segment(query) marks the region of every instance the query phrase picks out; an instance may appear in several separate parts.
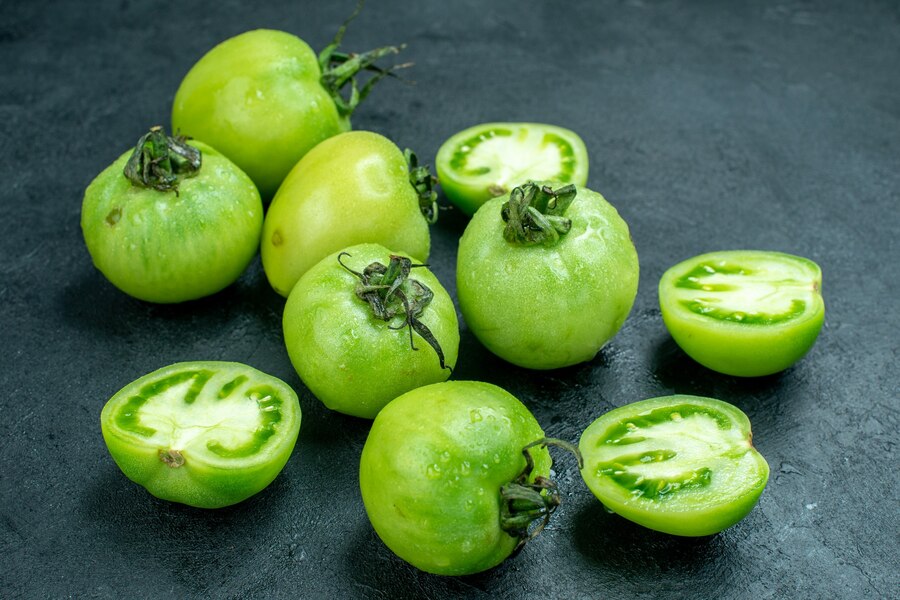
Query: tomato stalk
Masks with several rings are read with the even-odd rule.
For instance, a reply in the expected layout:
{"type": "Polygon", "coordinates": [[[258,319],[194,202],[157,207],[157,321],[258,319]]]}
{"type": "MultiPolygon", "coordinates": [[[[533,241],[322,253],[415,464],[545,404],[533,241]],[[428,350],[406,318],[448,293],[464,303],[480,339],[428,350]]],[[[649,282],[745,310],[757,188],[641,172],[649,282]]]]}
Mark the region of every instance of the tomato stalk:
{"type": "Polygon", "coordinates": [[[437,194],[434,188],[437,183],[437,178],[433,175],[427,166],[419,165],[417,155],[411,150],[407,148],[404,153],[410,172],[410,182],[417,194],[419,201],[419,206],[422,213],[428,223],[432,224],[436,223],[438,217],[437,194]]]}
{"type": "Polygon", "coordinates": [[[392,329],[408,328],[411,349],[417,351],[413,336],[413,330],[428,343],[436,352],[442,369],[449,369],[452,373],[452,367],[446,365],[444,353],[437,339],[427,326],[418,319],[434,296],[432,290],[418,280],[408,278],[412,268],[428,266],[423,264],[413,264],[409,258],[392,255],[387,266],[377,262],[370,263],[361,273],[350,268],[341,261],[342,256],[352,256],[346,252],[341,252],[337,258],[340,265],[360,280],[356,287],[355,292],[358,297],[369,304],[375,317],[389,323],[400,316],[404,322],[398,326],[388,325],[392,329]]]}
{"type": "Polygon", "coordinates": [[[201,150],[187,144],[187,138],[179,135],[169,137],[162,126],[154,126],[139,139],[133,153],[124,166],[124,176],[136,186],[163,191],[174,191],[178,194],[178,185],[183,179],[193,177],[199,172],[202,162],[201,150]]]}
{"type": "Polygon", "coordinates": [[[365,2],[360,0],[354,11],[339,28],[332,42],[319,53],[318,59],[322,74],[320,81],[322,86],[330,93],[341,117],[347,122],[359,103],[363,101],[378,82],[385,77],[394,75],[393,71],[410,66],[413,63],[404,63],[385,68],[373,64],[385,56],[399,53],[406,45],[381,47],[362,53],[347,53],[338,51],[348,25],[361,11],[365,2]],[[363,70],[373,73],[372,77],[360,88],[355,76],[363,70]],[[348,83],[350,87],[349,97],[345,97],[342,91],[348,83]]]}
{"type": "Polygon", "coordinates": [[[514,552],[520,551],[525,544],[536,536],[546,527],[552,514],[562,502],[556,482],[543,476],[536,477],[532,483],[528,480],[536,464],[529,450],[535,446],[547,447],[551,445],[567,450],[576,456],[580,471],[583,467],[583,459],[578,447],[568,442],[555,438],[542,438],[525,446],[522,452],[526,461],[524,469],[515,480],[501,487],[501,506],[500,525],[502,529],[512,536],[520,539],[514,552]]]}
{"type": "Polygon", "coordinates": [[[576,185],[570,184],[555,190],[546,185],[540,186],[532,181],[511,190],[509,201],[503,204],[501,216],[506,225],[503,234],[504,238],[510,243],[527,246],[538,245],[554,245],[571,227],[571,220],[563,215],[577,195],[576,185]]]}

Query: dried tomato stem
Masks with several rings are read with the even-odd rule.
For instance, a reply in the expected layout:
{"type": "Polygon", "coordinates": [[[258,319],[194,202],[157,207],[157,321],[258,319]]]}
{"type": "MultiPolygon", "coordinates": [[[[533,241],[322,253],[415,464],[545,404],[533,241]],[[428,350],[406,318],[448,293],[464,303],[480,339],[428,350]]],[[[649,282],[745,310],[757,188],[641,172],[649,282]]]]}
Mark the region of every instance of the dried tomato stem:
{"type": "Polygon", "coordinates": [[[576,187],[571,184],[554,190],[549,186],[540,186],[532,181],[511,190],[509,199],[502,207],[501,216],[506,224],[503,234],[505,239],[511,243],[525,246],[538,245],[552,245],[559,241],[560,236],[568,232],[571,227],[571,220],[563,215],[576,196],[577,192],[576,187]]]}
{"type": "Polygon", "coordinates": [[[186,143],[187,138],[183,136],[168,136],[162,126],[154,126],[139,139],[131,156],[126,163],[123,175],[136,186],[154,189],[160,191],[175,191],[177,196],[179,183],[184,179],[195,176],[201,167],[202,159],[200,150],[186,143]]]}
{"type": "Polygon", "coordinates": [[[556,483],[548,478],[539,475],[531,482],[528,482],[535,465],[529,449],[535,446],[545,447],[552,445],[568,451],[576,456],[580,470],[583,466],[583,460],[579,449],[571,443],[555,438],[542,438],[526,445],[522,451],[526,461],[525,467],[516,479],[501,487],[501,508],[500,525],[503,530],[520,540],[513,553],[520,551],[525,544],[539,534],[549,522],[551,515],[562,502],[556,483]]]}

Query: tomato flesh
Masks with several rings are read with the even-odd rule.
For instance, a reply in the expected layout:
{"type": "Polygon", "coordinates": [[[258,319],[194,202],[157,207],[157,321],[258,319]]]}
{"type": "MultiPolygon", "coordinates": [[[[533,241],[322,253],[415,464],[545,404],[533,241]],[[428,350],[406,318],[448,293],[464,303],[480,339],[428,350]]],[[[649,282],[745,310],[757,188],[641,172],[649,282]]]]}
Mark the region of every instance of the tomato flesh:
{"type": "Polygon", "coordinates": [[[174,364],[149,374],[128,385],[111,398],[102,411],[101,422],[103,435],[112,456],[126,476],[160,498],[203,508],[217,508],[239,502],[265,488],[283,468],[291,454],[299,432],[301,413],[296,393],[280,380],[238,363],[200,361],[174,364]]]}
{"type": "Polygon", "coordinates": [[[715,399],[684,395],[676,395],[637,402],[611,411],[594,421],[583,433],[579,446],[584,459],[583,478],[590,489],[604,505],[619,515],[651,529],[682,536],[701,536],[718,532],[738,522],[751,511],[767,483],[769,468],[765,460],[752,446],[750,424],[743,412],[729,404],[715,399]]]}
{"type": "MultiPolygon", "coordinates": [[[[366,511],[377,534],[395,554],[421,570],[442,575],[461,575],[479,572],[497,565],[511,554],[519,542],[500,528],[501,487],[516,478],[526,465],[521,451],[526,444],[544,438],[541,428],[528,409],[509,393],[491,384],[467,381],[449,381],[412,390],[391,402],[376,417],[362,453],[360,468],[360,487],[366,511]]],[[[531,480],[537,475],[548,476],[551,463],[546,447],[530,449],[536,465],[531,480]]]]}
{"type": "Polygon", "coordinates": [[[514,187],[531,180],[544,180],[562,183],[587,184],[588,160],[586,148],[580,137],[570,130],[550,125],[534,123],[486,123],[469,128],[454,135],[443,144],[437,153],[436,166],[442,189],[448,198],[467,214],[471,215],[490,198],[505,195],[514,187]]]}
{"type": "Polygon", "coordinates": [[[757,251],[724,251],[700,255],[676,265],[664,273],[659,286],[659,298],[663,319],[673,338],[686,353],[704,366],[722,373],[739,376],[767,375],[786,369],[807,353],[815,342],[824,321],[824,304],[821,294],[821,269],[808,259],[777,252],[757,251]]]}

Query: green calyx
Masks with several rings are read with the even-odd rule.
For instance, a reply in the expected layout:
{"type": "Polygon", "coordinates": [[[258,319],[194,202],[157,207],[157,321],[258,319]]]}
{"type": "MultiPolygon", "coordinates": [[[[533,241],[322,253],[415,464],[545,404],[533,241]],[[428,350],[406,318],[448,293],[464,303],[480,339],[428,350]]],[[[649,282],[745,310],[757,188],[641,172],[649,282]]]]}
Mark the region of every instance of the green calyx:
{"type": "Polygon", "coordinates": [[[412,268],[427,267],[422,264],[413,264],[409,258],[392,255],[387,266],[377,262],[370,263],[361,273],[350,268],[341,261],[343,256],[352,257],[348,252],[341,252],[337,258],[340,265],[360,280],[355,289],[356,296],[368,303],[375,317],[387,322],[399,322],[399,325],[388,325],[392,329],[408,328],[411,349],[417,351],[414,341],[413,332],[417,333],[435,350],[442,369],[453,370],[450,366],[446,365],[443,351],[438,341],[430,330],[419,318],[433,298],[433,293],[428,287],[417,280],[408,278],[412,268]]]}
{"type": "Polygon", "coordinates": [[[535,465],[529,450],[535,446],[547,447],[551,445],[567,450],[576,456],[579,469],[583,468],[583,458],[578,448],[569,442],[554,438],[543,438],[524,446],[523,453],[527,465],[516,479],[500,488],[501,504],[500,526],[508,534],[520,540],[513,553],[520,551],[525,544],[539,534],[549,522],[551,515],[562,502],[557,484],[548,478],[541,476],[536,477],[532,483],[528,481],[535,465]]]}
{"type": "Polygon", "coordinates": [[[126,163],[123,174],[133,185],[163,191],[174,191],[178,195],[178,185],[182,180],[196,176],[201,167],[202,159],[200,150],[186,143],[188,138],[178,135],[169,137],[162,126],[154,126],[139,139],[131,156],[126,163]]]}
{"type": "Polygon", "coordinates": [[[554,191],[550,186],[540,186],[532,181],[521,186],[513,189],[507,202],[502,205],[501,216],[506,225],[503,234],[504,238],[510,243],[527,246],[540,245],[552,245],[559,241],[560,236],[565,234],[571,229],[571,220],[563,216],[578,193],[574,184],[569,184],[554,191]]]}
{"type": "Polygon", "coordinates": [[[360,12],[364,4],[364,0],[360,0],[352,14],[339,28],[332,42],[321,51],[318,57],[320,68],[322,73],[320,83],[331,95],[341,117],[348,119],[360,102],[364,100],[378,82],[386,76],[394,76],[394,70],[409,67],[411,63],[398,64],[387,68],[379,67],[374,63],[385,56],[399,53],[405,46],[389,46],[378,48],[362,53],[345,53],[338,50],[348,25],[360,12]],[[365,69],[374,75],[360,88],[355,76],[365,69]],[[349,84],[350,88],[349,96],[345,97],[342,90],[349,84]]]}
{"type": "Polygon", "coordinates": [[[415,190],[419,200],[419,206],[422,213],[428,223],[432,224],[436,223],[438,216],[437,194],[434,188],[437,183],[437,179],[431,172],[428,166],[419,165],[417,156],[412,150],[406,149],[404,153],[409,169],[409,174],[410,182],[415,190]]]}

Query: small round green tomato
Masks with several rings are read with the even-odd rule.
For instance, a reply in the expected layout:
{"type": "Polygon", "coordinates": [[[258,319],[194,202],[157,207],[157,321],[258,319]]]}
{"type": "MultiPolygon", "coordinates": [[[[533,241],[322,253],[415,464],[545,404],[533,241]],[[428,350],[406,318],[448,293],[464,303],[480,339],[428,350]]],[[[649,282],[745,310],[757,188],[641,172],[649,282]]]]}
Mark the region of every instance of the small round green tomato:
{"type": "Polygon", "coordinates": [[[607,508],[627,519],[654,530],[681,536],[703,536],[718,532],[740,521],[752,510],[766,485],[769,473],[768,462],[753,448],[750,422],[744,413],[732,405],[715,399],[686,395],[675,395],[636,402],[610,411],[593,422],[583,433],[579,445],[584,461],[582,475],[587,486],[607,508]]]}
{"type": "Polygon", "coordinates": [[[286,32],[261,29],[240,34],[215,46],[192,67],[176,92],[172,113],[172,130],[206,141],[226,155],[250,176],[265,199],[271,198],[286,175],[301,157],[321,141],[349,129],[349,119],[341,117],[331,95],[320,83],[322,73],[316,54],[303,40],[286,32]]]}
{"type": "Polygon", "coordinates": [[[197,174],[179,181],[176,188],[161,190],[134,184],[122,174],[135,151],[128,151],[96,177],[86,190],[82,204],[81,225],[85,241],[95,265],[117,288],[138,299],[160,303],[176,303],[210,295],[233,283],[246,268],[257,252],[263,220],[263,206],[257,190],[248,176],[222,155],[202,142],[191,141],[190,146],[201,151],[202,163],[197,174]]]}
{"type": "Polygon", "coordinates": [[[103,436],[114,460],[128,478],[144,487],[156,497],[202,508],[219,508],[237,503],[261,491],[278,475],[291,455],[299,433],[301,414],[298,398],[292,389],[280,380],[240,363],[199,361],[174,364],[146,375],[126,386],[111,398],[102,410],[101,425],[103,436]]]}
{"type": "MultiPolygon", "coordinates": [[[[513,396],[492,384],[467,381],[451,381],[418,388],[397,398],[380,412],[373,424],[361,456],[360,484],[363,501],[370,521],[381,540],[398,556],[421,570],[442,575],[463,575],[483,571],[499,564],[513,552],[520,540],[501,529],[501,487],[516,479],[526,466],[522,451],[527,444],[543,438],[543,432],[530,411],[513,396]]],[[[547,476],[552,462],[545,447],[528,449],[536,465],[530,477],[547,476]]]]}
{"type": "Polygon", "coordinates": [[[291,170],[272,202],[264,222],[261,251],[263,266],[270,283],[278,293],[286,297],[302,274],[326,256],[352,245],[372,242],[408,254],[420,261],[427,260],[430,249],[430,234],[428,224],[420,209],[419,196],[410,182],[409,167],[403,153],[388,139],[372,132],[356,131],[335,136],[318,145],[291,170]]]}
{"type": "Polygon", "coordinates": [[[453,135],[439,148],[435,163],[442,189],[448,198],[466,214],[471,216],[483,204],[491,198],[508,194],[512,188],[530,180],[544,180],[566,184],[571,183],[582,186],[587,182],[589,163],[586,147],[580,137],[571,130],[551,125],[536,123],[485,123],[468,128],[453,135]]]}
{"type": "Polygon", "coordinates": [[[403,259],[412,264],[408,256],[392,252],[377,244],[363,244],[329,255],[305,273],[293,289],[285,305],[283,321],[285,343],[292,363],[305,384],[327,407],[345,414],[372,419],[391,400],[408,390],[447,379],[458,357],[459,331],[455,308],[449,295],[434,275],[422,265],[413,266],[403,275],[403,259]]]}
{"type": "Polygon", "coordinates": [[[745,250],[715,252],[697,256],[677,264],[664,273],[659,284],[659,301],[665,325],[679,346],[697,362],[720,373],[748,377],[773,374],[789,367],[805,355],[813,345],[823,325],[825,308],[821,293],[822,274],[818,265],[808,259],[778,252],[745,250]]]}
{"type": "Polygon", "coordinates": [[[630,311],[637,292],[639,270],[638,259],[627,225],[614,208],[598,193],[576,186],[557,187],[556,192],[568,191],[559,197],[540,192],[541,183],[516,188],[510,196],[490,200],[473,216],[460,240],[457,264],[457,293],[464,321],[475,335],[490,351],[513,364],[534,369],[554,369],[590,360],[621,327],[630,311]],[[521,203],[522,195],[534,210],[554,205],[544,217],[550,230],[542,233],[533,222],[517,228],[505,215],[511,198],[516,200],[516,213],[527,214],[521,203]],[[531,238],[523,240],[515,237],[523,232],[531,238]],[[572,201],[566,208],[563,198],[572,201]]]}

